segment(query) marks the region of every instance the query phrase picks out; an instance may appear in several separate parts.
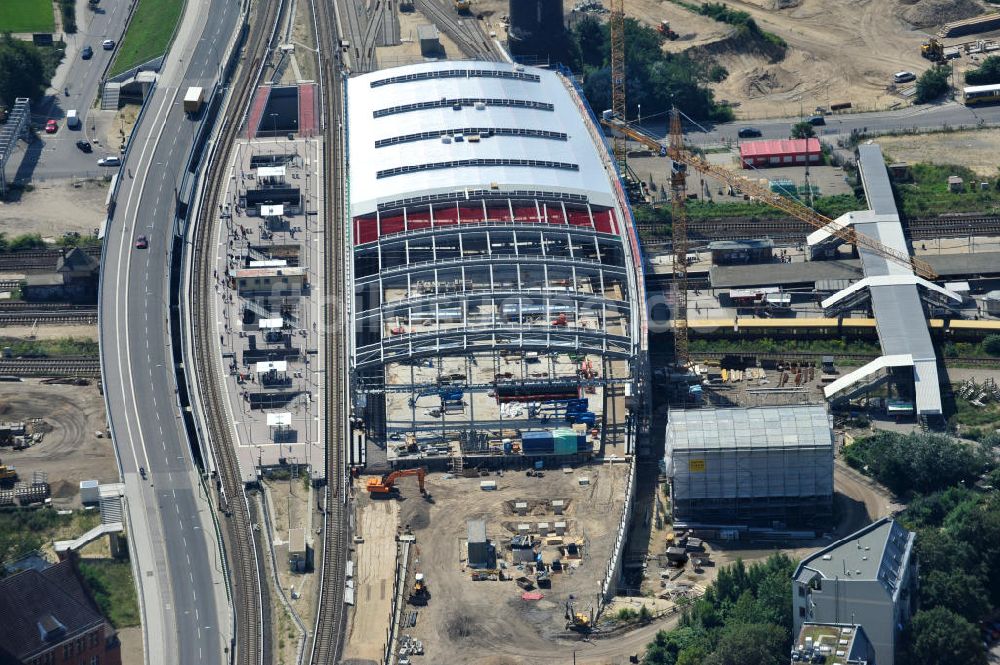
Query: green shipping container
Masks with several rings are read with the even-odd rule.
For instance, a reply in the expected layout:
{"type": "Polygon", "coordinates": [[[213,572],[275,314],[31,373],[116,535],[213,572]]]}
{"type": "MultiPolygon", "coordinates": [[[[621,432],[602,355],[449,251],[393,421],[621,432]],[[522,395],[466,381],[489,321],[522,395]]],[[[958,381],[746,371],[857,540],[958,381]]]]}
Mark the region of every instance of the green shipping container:
{"type": "Polygon", "coordinates": [[[578,435],[573,429],[557,429],[553,431],[554,449],[555,454],[566,454],[564,455],[576,454],[577,450],[577,443],[578,435]]]}

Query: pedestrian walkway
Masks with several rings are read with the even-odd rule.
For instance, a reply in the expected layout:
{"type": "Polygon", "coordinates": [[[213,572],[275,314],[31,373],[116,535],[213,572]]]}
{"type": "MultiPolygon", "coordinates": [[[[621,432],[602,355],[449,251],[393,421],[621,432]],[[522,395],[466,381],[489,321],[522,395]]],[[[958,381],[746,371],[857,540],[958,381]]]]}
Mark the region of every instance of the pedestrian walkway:
{"type": "Polygon", "coordinates": [[[311,137],[317,132],[316,121],[316,85],[311,83],[299,85],[299,134],[303,137],[311,137]]]}

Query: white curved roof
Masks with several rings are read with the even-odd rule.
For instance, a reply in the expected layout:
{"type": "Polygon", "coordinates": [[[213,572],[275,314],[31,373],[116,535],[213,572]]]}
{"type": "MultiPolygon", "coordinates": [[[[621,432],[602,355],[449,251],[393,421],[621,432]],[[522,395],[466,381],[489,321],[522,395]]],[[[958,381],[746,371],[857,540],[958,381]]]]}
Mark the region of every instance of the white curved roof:
{"type": "Polygon", "coordinates": [[[542,191],[583,195],[594,205],[614,206],[610,177],[598,151],[605,149],[587,129],[579,106],[560,75],[551,71],[496,62],[448,61],[404,66],[349,78],[347,86],[348,134],[351,216],[373,213],[379,203],[433,194],[489,189],[542,191]],[[472,128],[496,132],[474,143],[469,140],[442,142],[441,135],[472,128]],[[393,143],[376,147],[376,141],[393,143]]]}

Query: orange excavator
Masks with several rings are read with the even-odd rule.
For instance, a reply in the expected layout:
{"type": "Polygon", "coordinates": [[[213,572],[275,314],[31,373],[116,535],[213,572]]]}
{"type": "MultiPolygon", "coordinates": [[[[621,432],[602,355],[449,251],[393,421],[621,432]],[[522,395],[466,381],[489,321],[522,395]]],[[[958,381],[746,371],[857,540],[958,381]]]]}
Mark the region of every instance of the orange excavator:
{"type": "Polygon", "coordinates": [[[402,477],[409,476],[416,476],[418,480],[420,492],[423,496],[427,494],[424,486],[424,482],[427,471],[424,467],[413,468],[395,471],[385,475],[380,478],[371,478],[367,481],[366,488],[369,493],[373,496],[389,496],[394,493],[395,489],[394,485],[396,480],[402,477]]]}

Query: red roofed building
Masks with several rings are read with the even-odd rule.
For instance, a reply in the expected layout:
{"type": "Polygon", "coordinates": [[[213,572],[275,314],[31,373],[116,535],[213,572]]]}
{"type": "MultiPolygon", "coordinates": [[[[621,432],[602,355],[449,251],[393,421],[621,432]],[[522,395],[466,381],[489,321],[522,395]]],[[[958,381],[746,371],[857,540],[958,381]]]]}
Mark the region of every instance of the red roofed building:
{"type": "Polygon", "coordinates": [[[804,165],[808,159],[809,163],[819,163],[821,159],[821,151],[819,140],[815,138],[803,139],[764,140],[740,143],[740,155],[742,168],[752,168],[756,167],[804,165]]]}

